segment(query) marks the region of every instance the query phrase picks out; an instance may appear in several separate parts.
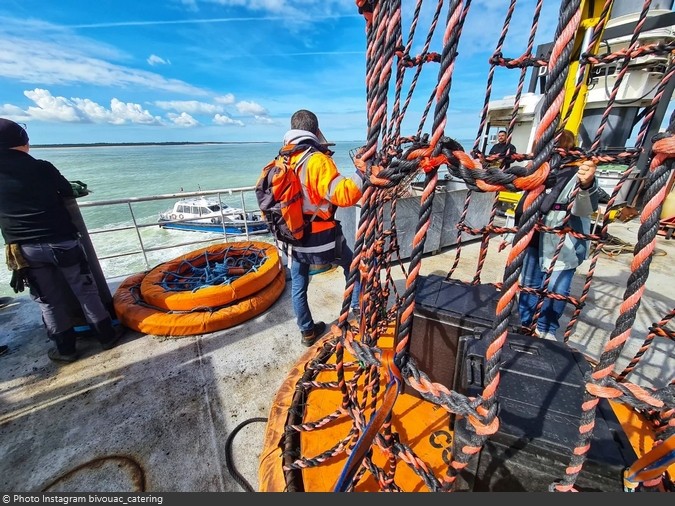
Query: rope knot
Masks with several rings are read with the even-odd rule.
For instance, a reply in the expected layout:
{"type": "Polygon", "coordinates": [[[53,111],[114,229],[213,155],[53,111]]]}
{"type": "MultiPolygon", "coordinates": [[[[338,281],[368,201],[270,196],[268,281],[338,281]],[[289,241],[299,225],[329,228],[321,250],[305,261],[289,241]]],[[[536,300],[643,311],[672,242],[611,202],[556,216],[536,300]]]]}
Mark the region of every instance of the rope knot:
{"type": "Polygon", "coordinates": [[[419,166],[426,174],[437,168],[441,165],[447,163],[447,158],[443,155],[439,155],[431,157],[427,156],[423,157],[419,160],[419,166]]]}
{"type": "Polygon", "coordinates": [[[664,132],[654,136],[652,148],[653,152],[657,155],[662,155],[661,158],[671,158],[675,157],[675,136],[668,132],[664,132]]]}
{"type": "Polygon", "coordinates": [[[504,61],[503,53],[501,51],[497,51],[499,52],[495,52],[489,59],[488,62],[493,65],[498,64],[504,61]]]}
{"type": "MultiPolygon", "coordinates": [[[[490,423],[485,423],[477,417],[470,414],[467,415],[467,419],[475,429],[477,435],[488,436],[495,434],[499,429],[499,418],[495,416],[490,423]]],[[[480,405],[476,407],[476,412],[483,418],[487,415],[488,411],[484,406],[480,405]]]]}
{"type": "Polygon", "coordinates": [[[370,0],[354,0],[358,8],[359,13],[363,15],[366,20],[368,25],[372,24],[374,7],[374,2],[370,0]]]}

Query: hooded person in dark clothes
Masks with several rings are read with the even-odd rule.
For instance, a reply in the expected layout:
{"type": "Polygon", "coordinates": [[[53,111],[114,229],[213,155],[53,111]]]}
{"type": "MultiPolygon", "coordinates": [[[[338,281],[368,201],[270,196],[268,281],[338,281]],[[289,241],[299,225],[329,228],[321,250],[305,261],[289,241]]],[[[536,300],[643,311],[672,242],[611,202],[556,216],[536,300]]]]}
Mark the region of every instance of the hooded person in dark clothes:
{"type": "Polygon", "coordinates": [[[61,362],[72,362],[77,360],[75,324],[68,308],[69,294],[62,293],[67,283],[77,299],[87,320],[95,330],[103,349],[111,349],[122,335],[122,328],[113,326],[111,316],[101,300],[95,280],[91,272],[77,229],[65,204],[65,200],[76,197],[71,185],[51,162],[33,158],[29,153],[29,138],[25,127],[11,120],[0,118],[0,222],[0,230],[5,241],[8,266],[13,272],[11,284],[16,293],[23,291],[25,282],[28,286],[31,298],[39,305],[48,336],[57,346],[48,352],[49,359],[61,362]]]}

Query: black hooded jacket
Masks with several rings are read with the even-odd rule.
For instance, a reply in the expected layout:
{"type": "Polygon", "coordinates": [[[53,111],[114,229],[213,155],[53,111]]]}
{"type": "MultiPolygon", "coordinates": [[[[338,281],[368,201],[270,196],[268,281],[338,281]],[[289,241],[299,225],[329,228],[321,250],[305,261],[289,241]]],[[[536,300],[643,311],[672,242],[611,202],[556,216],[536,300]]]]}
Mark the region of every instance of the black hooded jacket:
{"type": "Polygon", "coordinates": [[[77,237],[77,230],[65,205],[64,198],[75,198],[70,182],[50,162],[36,159],[27,153],[13,149],[0,148],[0,228],[6,244],[18,243],[57,242],[77,237]]]}

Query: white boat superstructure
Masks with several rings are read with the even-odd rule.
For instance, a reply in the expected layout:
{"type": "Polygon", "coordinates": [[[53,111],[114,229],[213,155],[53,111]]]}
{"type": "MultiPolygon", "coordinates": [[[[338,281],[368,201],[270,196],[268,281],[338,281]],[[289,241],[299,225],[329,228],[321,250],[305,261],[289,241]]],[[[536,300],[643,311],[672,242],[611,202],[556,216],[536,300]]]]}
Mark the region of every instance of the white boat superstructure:
{"type": "MultiPolygon", "coordinates": [[[[636,138],[639,123],[658,92],[668,65],[669,56],[644,50],[640,55],[631,54],[632,26],[639,22],[641,12],[637,5],[627,2],[616,4],[613,10],[613,17],[607,22],[598,51],[599,55],[614,55],[591,65],[585,82],[586,88],[577,99],[584,101],[583,115],[578,130],[579,145],[584,149],[589,149],[596,141],[595,137],[600,131],[599,148],[625,148],[636,138]],[[626,58],[617,56],[625,53],[629,59],[626,68],[622,71],[626,58]],[[598,128],[604,123],[604,128],[598,128]]],[[[482,135],[484,153],[496,139],[498,130],[508,130],[511,136],[510,140],[519,153],[533,153],[537,127],[544,113],[542,109],[545,96],[543,92],[547,71],[547,67],[540,67],[532,77],[529,91],[520,95],[514,117],[514,108],[518,95],[509,95],[489,101],[486,122],[482,135]]],[[[660,26],[659,18],[666,19],[673,12],[656,4],[647,13],[645,23],[652,19],[655,29],[641,31],[634,44],[641,47],[653,44],[672,44],[675,39],[675,25],[660,26]]],[[[599,185],[610,195],[626,166],[617,164],[603,166],[598,172],[599,185]]],[[[639,178],[635,173],[622,187],[613,202],[617,205],[628,203],[634,199],[632,183],[639,178]]],[[[667,103],[671,100],[672,87],[664,92],[660,100],[667,103]]],[[[552,43],[539,46],[538,54],[549,52],[552,43]]],[[[592,33],[592,27],[585,32],[584,48],[592,33]]],[[[660,118],[665,117],[665,110],[658,112],[660,118]]],[[[645,151],[649,151],[650,141],[645,144],[645,151]]]]}
{"type": "Polygon", "coordinates": [[[244,233],[248,227],[248,232],[266,232],[268,227],[260,215],[244,211],[240,208],[230,206],[216,198],[201,196],[177,200],[172,207],[164,212],[160,213],[159,222],[163,228],[172,228],[185,230],[208,231],[219,231],[224,227],[228,233],[244,233]]]}
{"type": "MultiPolygon", "coordinates": [[[[648,105],[654,97],[668,62],[668,58],[661,54],[647,54],[630,59],[625,77],[621,81],[618,89],[615,103],[617,107],[642,107],[648,105]]],[[[587,109],[604,109],[607,105],[610,95],[618,76],[618,67],[617,63],[600,64],[593,68],[587,96],[587,109]]],[[[647,45],[657,43],[668,43],[675,40],[675,27],[669,26],[642,32],[638,39],[639,45],[647,45]]],[[[609,53],[617,53],[628,50],[631,40],[631,36],[627,35],[603,41],[601,48],[602,52],[609,53]]],[[[634,12],[609,19],[607,29],[637,22],[640,12],[634,12]]],[[[672,12],[664,9],[653,9],[647,12],[647,18],[672,12]]]]}
{"type": "Polygon", "coordinates": [[[179,199],[171,208],[160,214],[160,219],[165,221],[186,219],[196,223],[204,223],[215,224],[220,223],[224,220],[233,221],[243,221],[247,219],[253,221],[257,221],[255,216],[251,213],[246,213],[240,208],[231,207],[215,198],[202,197],[179,199]]]}

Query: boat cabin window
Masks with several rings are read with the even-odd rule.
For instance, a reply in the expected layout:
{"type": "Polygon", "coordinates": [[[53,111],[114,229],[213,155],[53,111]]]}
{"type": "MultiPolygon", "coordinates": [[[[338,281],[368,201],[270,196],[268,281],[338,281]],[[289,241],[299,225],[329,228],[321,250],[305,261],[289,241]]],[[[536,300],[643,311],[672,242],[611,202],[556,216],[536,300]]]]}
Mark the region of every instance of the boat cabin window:
{"type": "MultiPolygon", "coordinates": [[[[185,204],[176,204],[176,212],[181,214],[204,215],[210,214],[216,212],[220,212],[221,208],[220,204],[203,205],[201,206],[185,204]]],[[[223,209],[227,209],[229,207],[225,204],[222,204],[223,209]]]]}

